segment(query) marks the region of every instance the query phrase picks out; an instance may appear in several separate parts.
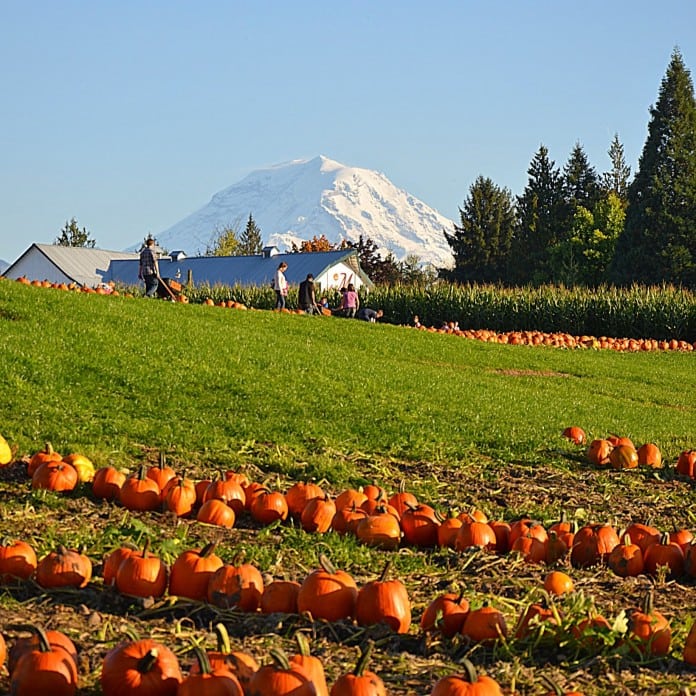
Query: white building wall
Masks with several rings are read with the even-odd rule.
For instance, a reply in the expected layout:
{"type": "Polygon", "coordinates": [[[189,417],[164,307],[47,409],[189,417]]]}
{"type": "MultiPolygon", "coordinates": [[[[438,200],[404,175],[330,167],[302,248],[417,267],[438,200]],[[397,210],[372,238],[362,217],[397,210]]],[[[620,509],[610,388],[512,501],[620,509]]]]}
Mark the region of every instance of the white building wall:
{"type": "Polygon", "coordinates": [[[359,275],[349,266],[341,262],[332,266],[325,272],[317,278],[315,278],[315,282],[320,288],[322,292],[331,289],[340,289],[352,283],[357,291],[364,285],[359,275]]]}
{"type": "Polygon", "coordinates": [[[68,284],[74,280],[64,273],[40,252],[36,249],[31,249],[28,253],[17,261],[9,268],[5,277],[14,280],[24,276],[30,280],[47,280],[53,283],[64,283],[68,284]]]}

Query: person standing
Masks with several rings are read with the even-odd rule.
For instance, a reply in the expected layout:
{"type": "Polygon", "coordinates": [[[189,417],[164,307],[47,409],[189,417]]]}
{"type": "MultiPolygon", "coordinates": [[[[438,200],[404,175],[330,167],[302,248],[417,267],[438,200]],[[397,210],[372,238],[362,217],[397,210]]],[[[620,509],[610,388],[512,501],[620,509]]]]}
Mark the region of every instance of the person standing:
{"type": "Polygon", "coordinates": [[[311,273],[306,276],[306,279],[299,284],[298,299],[299,308],[309,314],[319,313],[319,307],[317,306],[315,293],[314,278],[311,273]]]}
{"type": "Polygon", "coordinates": [[[286,279],[284,273],[287,268],[287,263],[281,262],[276,270],[273,281],[273,285],[276,295],[276,309],[279,310],[285,309],[286,305],[286,299],[288,292],[288,284],[286,279]]]}
{"type": "Polygon", "coordinates": [[[355,290],[354,286],[351,282],[347,287],[345,294],[343,296],[342,306],[344,311],[344,315],[349,318],[354,318],[359,307],[360,306],[358,294],[355,290]]]}
{"type": "Polygon", "coordinates": [[[146,241],[146,246],[140,251],[139,268],[139,272],[138,277],[144,281],[145,285],[145,297],[152,298],[155,294],[159,284],[159,272],[157,256],[155,249],[155,241],[150,235],[146,241]]]}

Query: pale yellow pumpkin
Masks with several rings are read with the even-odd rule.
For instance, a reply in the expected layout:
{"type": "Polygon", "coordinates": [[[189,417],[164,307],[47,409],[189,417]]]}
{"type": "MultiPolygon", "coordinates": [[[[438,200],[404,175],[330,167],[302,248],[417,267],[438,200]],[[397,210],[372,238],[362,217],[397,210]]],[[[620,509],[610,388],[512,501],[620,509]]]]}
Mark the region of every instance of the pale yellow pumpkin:
{"type": "Polygon", "coordinates": [[[91,460],[84,455],[75,453],[64,456],[63,461],[69,464],[75,468],[80,482],[89,482],[93,480],[95,473],[95,469],[91,460]]]}
{"type": "Polygon", "coordinates": [[[0,466],[5,466],[11,462],[13,458],[12,452],[10,446],[2,435],[0,435],[0,466]]]}

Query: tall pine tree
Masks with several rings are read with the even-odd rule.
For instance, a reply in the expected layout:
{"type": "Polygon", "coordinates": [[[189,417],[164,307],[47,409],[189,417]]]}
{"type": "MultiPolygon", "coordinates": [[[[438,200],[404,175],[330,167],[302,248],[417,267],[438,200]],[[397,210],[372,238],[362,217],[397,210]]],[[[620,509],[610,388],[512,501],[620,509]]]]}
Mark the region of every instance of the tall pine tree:
{"type": "Polygon", "coordinates": [[[548,149],[542,144],[531,162],[528,171],[528,182],[522,195],[517,197],[517,221],[512,246],[510,274],[511,280],[518,283],[539,283],[548,282],[554,277],[549,251],[560,240],[563,221],[563,181],[561,173],[549,156],[548,149]]]}
{"type": "Polygon", "coordinates": [[[459,209],[461,225],[455,224],[453,233],[445,232],[445,237],[452,250],[455,261],[454,268],[444,274],[452,280],[462,282],[498,282],[506,279],[510,253],[510,248],[515,222],[514,200],[511,193],[508,189],[497,187],[491,179],[479,176],[471,186],[463,207],[459,209]]]}
{"type": "Polygon", "coordinates": [[[648,284],[670,282],[696,289],[696,106],[692,80],[679,51],[675,49],[660,88],[657,104],[650,109],[651,117],[646,141],[639,162],[638,170],[628,192],[628,206],[624,230],[617,243],[612,272],[615,281],[622,284],[637,282],[648,284]]]}
{"type": "Polygon", "coordinates": [[[600,192],[597,173],[594,168],[590,165],[586,155],[580,143],[576,143],[566,164],[563,171],[563,186],[565,202],[569,206],[571,217],[578,206],[591,210],[599,200],[600,192]]]}
{"type": "Polygon", "coordinates": [[[605,194],[613,193],[627,206],[628,187],[630,182],[631,167],[626,164],[624,153],[624,149],[619,139],[618,134],[615,134],[608,151],[608,155],[612,165],[611,169],[601,176],[601,185],[605,194]]]}
{"type": "Polygon", "coordinates": [[[263,245],[261,231],[250,213],[246,226],[239,239],[239,244],[235,255],[254,255],[258,254],[262,251],[263,245]]]}

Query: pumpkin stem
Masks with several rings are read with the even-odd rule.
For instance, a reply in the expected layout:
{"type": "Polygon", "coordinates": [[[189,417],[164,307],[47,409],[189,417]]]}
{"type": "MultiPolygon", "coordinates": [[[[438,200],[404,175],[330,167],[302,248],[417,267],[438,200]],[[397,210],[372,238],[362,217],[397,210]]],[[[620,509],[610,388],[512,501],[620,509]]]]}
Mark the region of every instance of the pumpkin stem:
{"type": "Polygon", "coordinates": [[[391,559],[387,560],[383,569],[377,581],[377,582],[381,583],[385,582],[386,578],[391,566],[391,559]]]}
{"type": "Polygon", "coordinates": [[[192,648],[200,669],[200,673],[206,675],[211,674],[212,670],[211,664],[207,652],[200,647],[199,645],[193,644],[192,648]]]}
{"type": "Polygon", "coordinates": [[[201,558],[208,558],[213,552],[217,546],[218,541],[212,541],[205,545],[199,554],[201,558]]]}
{"type": "Polygon", "coordinates": [[[164,452],[160,451],[159,455],[159,459],[158,468],[161,470],[165,468],[166,464],[166,457],[164,452]]]}
{"type": "Polygon", "coordinates": [[[274,648],[269,649],[269,653],[275,665],[282,670],[286,671],[290,669],[290,665],[289,660],[285,652],[280,649],[274,648]]]}
{"type": "Polygon", "coordinates": [[[154,666],[159,656],[159,652],[157,648],[152,648],[141,658],[137,661],[136,668],[142,675],[148,673],[154,666]]]}
{"type": "Polygon", "coordinates": [[[371,655],[374,645],[374,641],[370,640],[361,648],[361,653],[357,663],[352,673],[357,677],[363,676],[371,655]]]}
{"type": "Polygon", "coordinates": [[[465,675],[466,680],[471,684],[475,684],[478,679],[478,677],[475,666],[473,664],[469,659],[464,658],[460,661],[464,669],[465,675]]]}
{"type": "Polygon", "coordinates": [[[231,651],[231,647],[230,643],[229,634],[224,624],[220,622],[214,625],[214,631],[216,635],[217,643],[217,651],[225,655],[229,655],[231,651]]]}
{"type": "Polygon", "coordinates": [[[642,606],[642,610],[644,614],[649,616],[653,612],[654,606],[654,593],[652,587],[646,594],[643,600],[642,606]]]}
{"type": "Polygon", "coordinates": [[[304,657],[309,657],[311,653],[309,642],[306,636],[301,631],[297,631],[294,637],[296,642],[298,646],[299,653],[304,657]]]}
{"type": "Polygon", "coordinates": [[[325,554],[321,553],[319,556],[319,563],[323,570],[332,575],[336,573],[336,569],[325,554]]]}
{"type": "Polygon", "coordinates": [[[51,455],[49,454],[53,454],[54,450],[51,442],[50,441],[46,441],[44,450],[46,454],[51,455]]]}
{"type": "Polygon", "coordinates": [[[147,554],[150,546],[150,541],[149,537],[146,537],[145,542],[143,546],[142,555],[143,558],[147,558],[147,554]]]}

